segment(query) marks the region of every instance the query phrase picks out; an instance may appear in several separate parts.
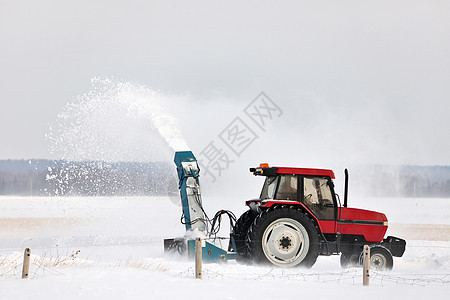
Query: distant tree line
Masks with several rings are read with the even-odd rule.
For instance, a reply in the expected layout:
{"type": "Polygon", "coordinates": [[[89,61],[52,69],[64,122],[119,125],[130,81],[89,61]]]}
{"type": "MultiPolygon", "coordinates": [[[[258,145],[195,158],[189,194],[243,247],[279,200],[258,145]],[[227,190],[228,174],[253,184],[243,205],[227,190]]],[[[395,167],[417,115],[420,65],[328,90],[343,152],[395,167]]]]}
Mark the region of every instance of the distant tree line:
{"type": "Polygon", "coordinates": [[[167,163],[145,163],[123,162],[111,163],[99,161],[78,162],[43,160],[5,160],[0,162],[0,195],[24,195],[47,196],[136,196],[140,195],[161,196],[171,195],[178,193],[176,173],[172,165],[167,163]]]}
{"type": "MultiPolygon", "coordinates": [[[[59,160],[0,160],[0,195],[68,196],[135,196],[142,195],[157,196],[178,195],[178,182],[174,164],[154,162],[150,163],[120,162],[112,163],[97,161],[74,162],[59,160]]],[[[350,168],[350,191],[363,195],[381,197],[450,197],[450,166],[398,166],[367,165],[350,168]]]]}

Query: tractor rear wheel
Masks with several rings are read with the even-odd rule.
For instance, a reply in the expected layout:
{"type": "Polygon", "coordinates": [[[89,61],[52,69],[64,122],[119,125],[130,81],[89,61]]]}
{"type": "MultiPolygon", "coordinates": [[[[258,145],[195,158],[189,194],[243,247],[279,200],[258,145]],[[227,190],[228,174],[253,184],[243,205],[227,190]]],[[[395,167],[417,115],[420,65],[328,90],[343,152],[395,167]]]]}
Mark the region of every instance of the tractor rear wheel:
{"type": "MultiPolygon", "coordinates": [[[[386,247],[379,245],[374,245],[370,247],[370,269],[372,269],[378,271],[387,271],[392,270],[393,266],[393,257],[391,253],[386,247]]],[[[363,262],[363,253],[361,253],[360,258],[360,263],[362,266],[363,262]]]]}
{"type": "Polygon", "coordinates": [[[309,216],[299,209],[287,206],[267,209],[258,215],[249,229],[247,237],[247,244],[251,258],[258,263],[270,263],[282,267],[291,267],[295,266],[312,267],[316,261],[319,253],[319,236],[318,231],[309,216]]]}
{"type": "Polygon", "coordinates": [[[239,259],[246,258],[248,257],[248,249],[246,245],[246,239],[249,228],[253,222],[256,216],[252,210],[248,210],[242,214],[236,222],[233,228],[233,233],[236,247],[237,248],[233,250],[238,253],[239,259]]]}

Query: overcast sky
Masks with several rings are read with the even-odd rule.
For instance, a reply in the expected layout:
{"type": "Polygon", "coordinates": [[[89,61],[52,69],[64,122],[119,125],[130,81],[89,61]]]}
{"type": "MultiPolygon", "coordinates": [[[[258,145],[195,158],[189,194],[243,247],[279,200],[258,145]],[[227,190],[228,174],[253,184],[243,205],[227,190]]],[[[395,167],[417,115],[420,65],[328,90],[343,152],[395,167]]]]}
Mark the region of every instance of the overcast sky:
{"type": "Polygon", "coordinates": [[[0,159],[59,158],[49,152],[45,135],[67,103],[91,89],[91,78],[95,76],[112,77],[119,81],[140,83],[170,96],[164,105],[181,121],[183,133],[193,150],[200,151],[212,140],[263,90],[284,111],[282,115],[251,149],[246,150],[247,159],[276,162],[287,165],[306,165],[334,162],[343,163],[433,164],[450,165],[450,1],[161,1],[19,1],[0,0],[0,159]]]}

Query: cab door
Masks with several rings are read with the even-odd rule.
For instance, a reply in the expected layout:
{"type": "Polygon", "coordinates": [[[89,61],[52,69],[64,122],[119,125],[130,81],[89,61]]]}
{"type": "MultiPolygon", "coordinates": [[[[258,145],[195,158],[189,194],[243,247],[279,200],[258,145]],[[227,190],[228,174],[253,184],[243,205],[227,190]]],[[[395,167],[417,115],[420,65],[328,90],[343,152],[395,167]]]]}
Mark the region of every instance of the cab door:
{"type": "Polygon", "coordinates": [[[322,177],[302,176],[302,197],[303,202],[313,213],[319,221],[321,229],[325,233],[335,233],[337,224],[337,203],[334,194],[333,183],[329,177],[322,177]]]}

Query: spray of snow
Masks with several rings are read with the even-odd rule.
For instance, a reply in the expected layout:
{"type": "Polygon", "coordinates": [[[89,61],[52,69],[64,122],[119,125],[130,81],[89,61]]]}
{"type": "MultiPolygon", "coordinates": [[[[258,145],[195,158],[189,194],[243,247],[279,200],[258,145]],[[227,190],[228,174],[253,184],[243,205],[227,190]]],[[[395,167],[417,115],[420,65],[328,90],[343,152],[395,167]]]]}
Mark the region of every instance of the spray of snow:
{"type": "Polygon", "coordinates": [[[186,142],[182,136],[177,119],[164,109],[163,102],[171,99],[167,96],[154,91],[144,86],[128,82],[118,82],[111,79],[93,78],[91,91],[76,98],[74,102],[68,103],[62,112],[58,115],[56,123],[51,126],[47,138],[50,142],[50,151],[66,160],[138,161],[163,160],[173,156],[173,151],[185,150],[189,149],[186,142]]]}
{"type": "MultiPolygon", "coordinates": [[[[92,78],[92,91],[77,97],[73,102],[67,104],[62,112],[58,115],[55,123],[51,125],[47,136],[52,154],[64,160],[48,170],[47,179],[51,184],[50,194],[63,195],[104,195],[143,194],[148,186],[139,185],[137,178],[147,178],[149,173],[148,168],[152,168],[151,173],[159,175],[151,178],[161,181],[155,186],[166,187],[171,186],[172,178],[167,179],[167,173],[161,164],[173,160],[173,151],[189,150],[179,128],[178,120],[164,108],[164,104],[174,100],[169,96],[152,90],[145,86],[127,82],[120,82],[110,79],[92,78]],[[105,194],[105,187],[110,191],[105,194]],[[119,173],[119,169],[125,172],[119,173]]],[[[152,191],[161,195],[161,191],[152,191]]]]}

